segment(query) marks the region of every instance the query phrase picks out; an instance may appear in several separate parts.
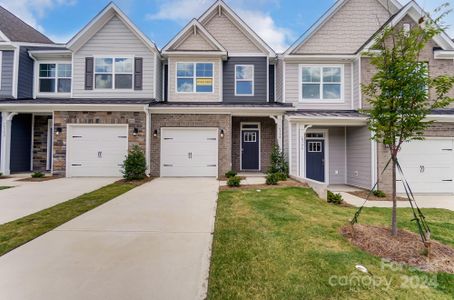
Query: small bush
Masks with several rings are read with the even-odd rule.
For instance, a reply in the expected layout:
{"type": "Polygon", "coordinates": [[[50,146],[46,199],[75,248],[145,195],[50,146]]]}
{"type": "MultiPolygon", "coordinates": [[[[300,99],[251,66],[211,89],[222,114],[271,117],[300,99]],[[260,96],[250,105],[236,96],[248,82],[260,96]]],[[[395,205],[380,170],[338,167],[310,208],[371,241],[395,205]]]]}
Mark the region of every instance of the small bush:
{"type": "Polygon", "coordinates": [[[231,187],[239,187],[241,183],[241,178],[238,176],[232,176],[234,177],[230,177],[227,182],[227,185],[231,187]]]}
{"type": "Polygon", "coordinates": [[[135,145],[126,157],[123,163],[121,173],[122,171],[123,177],[127,180],[143,180],[146,176],[146,159],[144,153],[138,145],[135,145]]]}
{"type": "Polygon", "coordinates": [[[266,184],[269,185],[277,185],[279,181],[278,175],[277,174],[279,173],[271,173],[267,175],[266,180],[266,184]]]}
{"type": "Polygon", "coordinates": [[[274,146],[271,153],[271,165],[268,171],[268,173],[280,173],[285,174],[286,178],[288,177],[289,171],[289,167],[284,153],[280,150],[278,146],[274,146]]]}
{"type": "Polygon", "coordinates": [[[31,174],[32,179],[33,178],[42,178],[46,175],[42,172],[38,171],[34,172],[31,174]]]}
{"type": "Polygon", "coordinates": [[[276,172],[278,173],[274,173],[278,180],[279,181],[286,181],[288,178],[289,177],[285,174],[281,172],[276,172]]]}
{"type": "Polygon", "coordinates": [[[381,198],[385,198],[386,196],[386,195],[383,191],[379,190],[374,190],[373,193],[374,196],[381,198]]]}
{"type": "Polygon", "coordinates": [[[0,177],[4,176],[2,175],[4,174],[0,172],[0,177]]]}
{"type": "Polygon", "coordinates": [[[225,177],[228,178],[235,177],[237,174],[238,173],[232,170],[229,171],[225,173],[225,177]]]}
{"type": "Polygon", "coordinates": [[[340,194],[334,194],[333,192],[329,191],[327,193],[327,202],[330,203],[338,205],[342,203],[343,201],[342,195],[340,194]]]}

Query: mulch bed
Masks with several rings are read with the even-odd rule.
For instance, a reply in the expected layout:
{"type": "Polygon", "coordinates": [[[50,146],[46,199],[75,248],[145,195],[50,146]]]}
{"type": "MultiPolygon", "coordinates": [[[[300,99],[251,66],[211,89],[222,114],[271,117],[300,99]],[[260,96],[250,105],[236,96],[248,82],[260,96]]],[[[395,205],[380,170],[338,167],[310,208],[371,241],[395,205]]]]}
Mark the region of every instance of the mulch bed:
{"type": "Polygon", "coordinates": [[[8,179],[13,177],[10,176],[0,176],[0,180],[3,179],[8,179]]]}
{"type": "Polygon", "coordinates": [[[30,177],[16,180],[16,181],[27,182],[38,182],[49,181],[51,180],[63,178],[64,177],[58,176],[46,176],[44,177],[38,178],[34,178],[30,177]]]}
{"type": "MultiPolygon", "coordinates": [[[[369,198],[369,201],[392,201],[391,196],[389,195],[385,195],[387,196],[382,198],[378,197],[374,196],[376,195],[371,194],[369,198]]],[[[361,198],[366,199],[369,193],[369,191],[354,191],[352,192],[348,192],[348,193],[361,198]]],[[[403,197],[396,197],[397,201],[408,201],[408,199],[403,197]]]]}
{"type": "Polygon", "coordinates": [[[392,237],[389,229],[381,227],[360,224],[356,224],[353,228],[350,224],[342,228],[341,232],[351,243],[372,254],[398,263],[403,263],[428,272],[442,272],[454,274],[454,249],[433,240],[431,246],[430,255],[424,255],[426,249],[420,238],[417,234],[404,230],[399,230],[397,237],[392,237]]]}
{"type": "Polygon", "coordinates": [[[308,185],[291,179],[287,179],[289,180],[279,182],[278,185],[268,185],[264,184],[248,185],[242,185],[239,187],[220,186],[220,190],[222,191],[227,190],[244,190],[253,189],[257,190],[268,189],[276,188],[295,187],[308,187],[308,185]]]}

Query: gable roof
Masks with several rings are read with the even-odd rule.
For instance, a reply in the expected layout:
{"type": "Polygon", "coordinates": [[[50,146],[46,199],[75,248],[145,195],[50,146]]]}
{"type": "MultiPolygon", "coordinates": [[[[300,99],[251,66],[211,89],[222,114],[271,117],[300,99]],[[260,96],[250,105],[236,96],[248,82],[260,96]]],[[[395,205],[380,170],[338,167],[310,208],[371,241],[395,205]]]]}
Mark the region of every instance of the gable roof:
{"type": "MultiPolygon", "coordinates": [[[[318,20],[291,45],[284,53],[284,55],[292,54],[293,51],[300,47],[306,42],[334,16],[349,0],[337,0],[318,20]]],[[[397,11],[401,9],[402,5],[396,0],[390,0],[389,2],[386,0],[378,0],[384,7],[388,7],[388,3],[390,11],[397,11]]]]}
{"type": "Polygon", "coordinates": [[[226,12],[228,17],[229,17],[235,22],[231,22],[243,33],[256,45],[261,49],[262,49],[270,56],[276,56],[276,52],[252,29],[250,28],[248,24],[237,15],[225,2],[221,0],[217,0],[213,5],[198,18],[198,20],[201,24],[205,24],[205,21],[210,18],[211,15],[215,12],[226,12]]]}
{"type": "Polygon", "coordinates": [[[29,25],[6,9],[0,5],[0,37],[6,41],[17,42],[35,43],[48,44],[55,44],[49,38],[29,25]]]}
{"type": "Polygon", "coordinates": [[[134,35],[140,40],[151,50],[158,54],[159,54],[159,51],[154,42],[153,42],[140,31],[136,26],[121,10],[121,9],[112,2],[111,2],[100,12],[81,30],[68,42],[66,46],[71,50],[76,51],[79,49],[105,25],[109,21],[116,15],[134,35]]]}
{"type": "Polygon", "coordinates": [[[170,41],[166,45],[162,50],[163,53],[168,53],[174,51],[178,51],[176,48],[184,42],[187,38],[193,34],[202,34],[204,40],[217,50],[212,50],[218,52],[223,55],[226,55],[227,53],[226,49],[214,38],[198,20],[193,19],[170,41]],[[193,31],[193,33],[190,32],[193,31]]]}

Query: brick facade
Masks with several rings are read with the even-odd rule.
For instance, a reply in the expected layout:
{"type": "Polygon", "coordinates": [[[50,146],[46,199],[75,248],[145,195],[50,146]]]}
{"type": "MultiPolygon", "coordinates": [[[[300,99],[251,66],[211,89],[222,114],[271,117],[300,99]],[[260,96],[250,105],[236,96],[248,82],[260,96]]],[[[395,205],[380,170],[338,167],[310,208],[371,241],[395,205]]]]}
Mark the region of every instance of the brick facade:
{"type": "MultiPolygon", "coordinates": [[[[151,114],[151,120],[152,126],[151,133],[156,130],[160,133],[162,127],[215,127],[224,130],[224,138],[219,138],[219,163],[218,174],[222,175],[231,169],[231,129],[232,127],[230,115],[222,115],[178,114],[151,114]]],[[[151,144],[151,176],[160,176],[160,134],[156,137],[152,137],[151,144]]]]}
{"type": "Polygon", "coordinates": [[[241,135],[240,131],[241,127],[241,122],[259,122],[261,134],[260,135],[261,163],[261,172],[265,172],[269,169],[270,165],[270,157],[273,146],[276,144],[276,125],[274,120],[270,118],[264,117],[233,117],[232,122],[232,169],[236,171],[240,171],[240,163],[241,135]]]}
{"type": "Polygon", "coordinates": [[[34,115],[33,134],[33,162],[32,171],[46,171],[47,161],[47,152],[48,144],[47,146],[48,128],[48,120],[52,117],[48,116],[34,115]]]}
{"type": "Polygon", "coordinates": [[[144,112],[103,112],[64,111],[60,112],[54,112],[54,129],[61,128],[62,132],[58,135],[54,134],[54,140],[53,145],[54,149],[53,158],[53,174],[64,175],[66,171],[66,142],[67,124],[129,124],[129,134],[128,139],[129,145],[129,149],[131,149],[133,145],[139,145],[145,152],[146,136],[146,116],[144,112]],[[133,134],[134,128],[138,128],[138,133],[135,137],[133,134]]]}

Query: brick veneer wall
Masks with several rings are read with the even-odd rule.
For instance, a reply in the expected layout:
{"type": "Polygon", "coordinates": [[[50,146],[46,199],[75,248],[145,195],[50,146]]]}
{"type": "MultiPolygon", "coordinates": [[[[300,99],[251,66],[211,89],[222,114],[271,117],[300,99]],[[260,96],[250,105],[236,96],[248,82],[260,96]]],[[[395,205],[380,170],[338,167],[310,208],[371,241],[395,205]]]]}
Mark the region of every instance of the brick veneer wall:
{"type": "MultiPolygon", "coordinates": [[[[434,123],[426,130],[425,135],[427,137],[454,137],[454,123],[434,123]]],[[[378,174],[380,175],[383,169],[390,158],[389,153],[389,149],[385,149],[384,145],[378,143],[377,148],[378,174]]],[[[384,192],[389,193],[392,191],[392,176],[391,169],[388,169],[380,178],[379,185],[379,189],[383,190],[384,192]]]]}
{"type": "Polygon", "coordinates": [[[144,112],[102,112],[66,111],[54,112],[54,128],[62,128],[61,134],[57,135],[54,132],[54,140],[53,145],[54,149],[53,158],[53,173],[59,175],[65,175],[66,171],[66,142],[67,124],[129,124],[128,148],[131,149],[133,145],[139,145],[145,152],[146,136],[146,116],[144,112]],[[134,128],[138,128],[138,134],[134,137],[133,132],[134,128]]]}
{"type": "Polygon", "coordinates": [[[259,171],[266,172],[269,168],[271,163],[270,161],[270,157],[273,146],[276,144],[276,125],[273,119],[269,118],[261,117],[234,117],[232,121],[232,168],[236,171],[240,171],[240,150],[241,136],[240,132],[241,126],[241,122],[260,122],[260,126],[261,132],[260,136],[261,158],[261,170],[259,171]]]}
{"type": "Polygon", "coordinates": [[[48,116],[43,116],[37,115],[34,116],[33,147],[33,164],[32,169],[35,171],[45,171],[47,164],[47,152],[48,144],[47,146],[48,126],[48,119],[52,117],[48,116]]]}
{"type": "Polygon", "coordinates": [[[210,115],[188,114],[152,114],[151,117],[152,128],[151,132],[158,131],[159,133],[157,137],[152,137],[151,142],[151,176],[160,176],[160,147],[161,135],[160,137],[161,128],[166,127],[213,127],[225,130],[224,131],[224,138],[219,138],[219,151],[218,155],[219,159],[219,164],[218,172],[220,176],[227,172],[231,167],[231,115],[210,115]]]}

